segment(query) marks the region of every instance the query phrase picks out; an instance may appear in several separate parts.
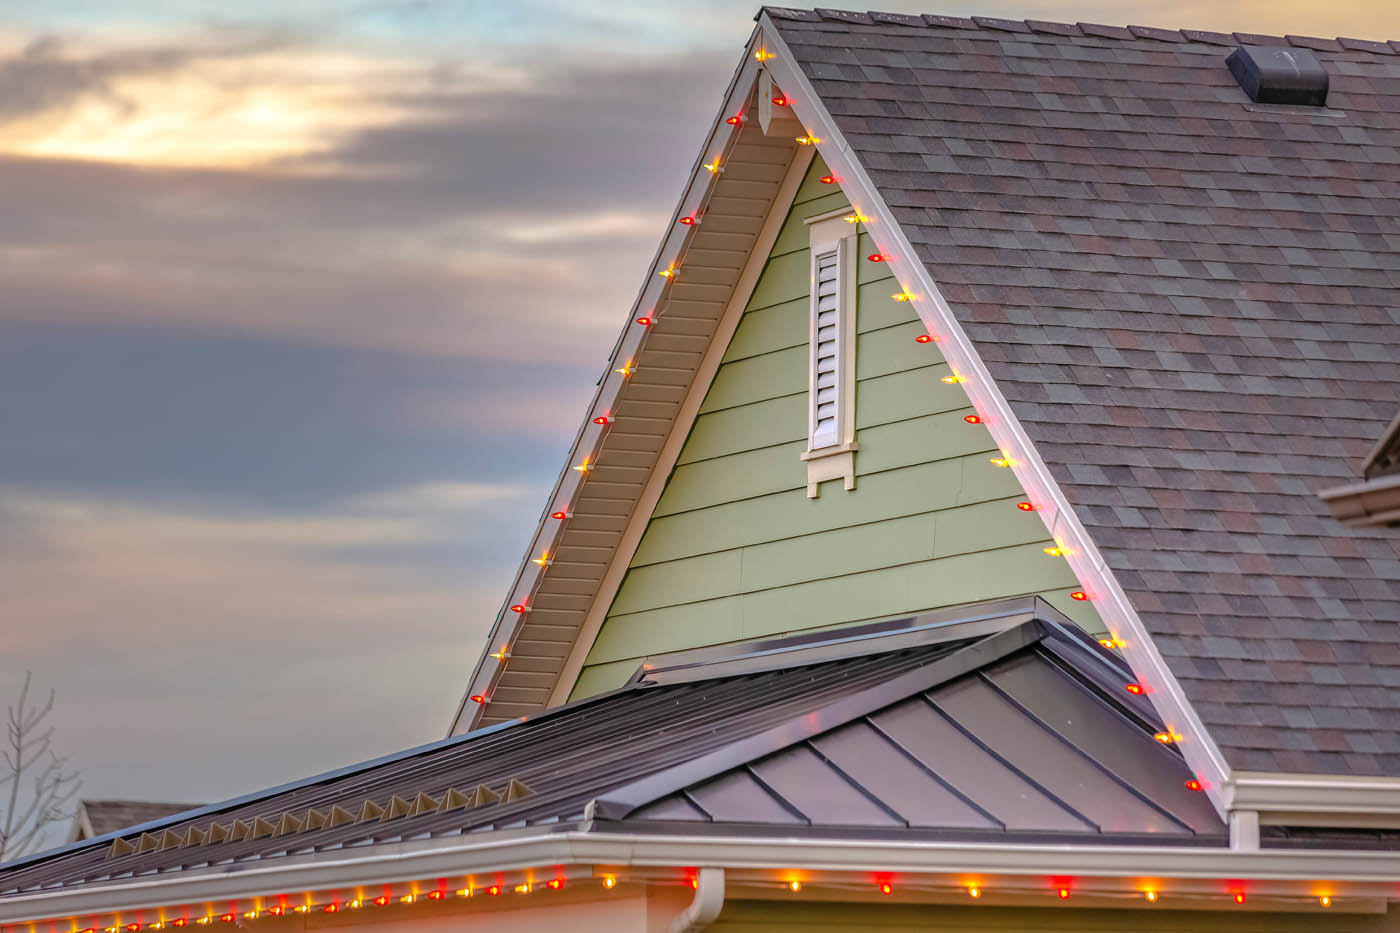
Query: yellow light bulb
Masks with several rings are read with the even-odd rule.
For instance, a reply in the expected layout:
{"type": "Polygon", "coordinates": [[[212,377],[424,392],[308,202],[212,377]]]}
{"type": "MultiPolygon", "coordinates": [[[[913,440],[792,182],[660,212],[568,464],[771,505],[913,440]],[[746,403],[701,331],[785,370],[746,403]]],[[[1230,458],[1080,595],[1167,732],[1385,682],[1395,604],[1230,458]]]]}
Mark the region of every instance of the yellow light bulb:
{"type": "Polygon", "coordinates": [[[867,217],[858,213],[854,213],[843,217],[844,220],[849,223],[856,223],[868,221],[867,217]]]}
{"type": "Polygon", "coordinates": [[[761,62],[774,58],[775,54],[766,49],[761,48],[755,52],[755,59],[761,62]]]}
{"type": "Polygon", "coordinates": [[[1323,895],[1319,898],[1319,902],[1321,906],[1325,908],[1331,906],[1331,900],[1330,896],[1323,895]]]}
{"type": "Polygon", "coordinates": [[[891,295],[894,301],[904,301],[906,302],[911,300],[911,296],[906,292],[902,292],[891,295]]]}
{"type": "Polygon", "coordinates": [[[710,163],[705,164],[704,168],[711,173],[716,175],[720,170],[720,162],[718,156],[710,163]]]}
{"type": "Polygon", "coordinates": [[[472,897],[472,892],[470,888],[465,888],[457,891],[458,896],[465,897],[472,897]]]}
{"type": "Polygon", "coordinates": [[[540,566],[547,566],[549,562],[549,557],[548,552],[542,552],[540,557],[533,559],[533,562],[540,566]]]}
{"type": "Polygon", "coordinates": [[[581,472],[588,472],[591,468],[587,460],[572,468],[581,472]]]}
{"type": "Polygon", "coordinates": [[[515,892],[523,894],[531,892],[531,884],[520,884],[515,887],[515,892]]]}
{"type": "Polygon", "coordinates": [[[626,377],[628,377],[636,371],[632,364],[628,363],[623,367],[614,371],[626,377]]]}
{"type": "Polygon", "coordinates": [[[509,656],[508,648],[503,647],[496,652],[493,652],[490,656],[495,659],[499,660],[503,660],[509,656]]]}
{"type": "Polygon", "coordinates": [[[1150,890],[1144,893],[1147,901],[1155,903],[1158,899],[1158,895],[1156,891],[1150,890]]]}
{"type": "Polygon", "coordinates": [[[616,883],[616,879],[611,876],[605,876],[603,880],[604,887],[608,889],[615,887],[616,883]]]}
{"type": "Polygon", "coordinates": [[[1050,556],[1060,556],[1063,552],[1057,547],[1051,546],[1043,549],[1044,553],[1050,556]]]}
{"type": "Polygon", "coordinates": [[[411,904],[416,900],[415,895],[411,894],[408,894],[400,897],[400,902],[406,904],[411,904]]]}
{"type": "Polygon", "coordinates": [[[982,891],[977,887],[970,887],[968,890],[969,895],[973,898],[980,898],[982,891]]]}
{"type": "Polygon", "coordinates": [[[789,882],[788,886],[790,890],[794,893],[800,892],[802,886],[799,881],[794,880],[789,882]]]}
{"type": "Polygon", "coordinates": [[[998,467],[1010,467],[1010,461],[1004,458],[991,458],[989,462],[998,467]]]}

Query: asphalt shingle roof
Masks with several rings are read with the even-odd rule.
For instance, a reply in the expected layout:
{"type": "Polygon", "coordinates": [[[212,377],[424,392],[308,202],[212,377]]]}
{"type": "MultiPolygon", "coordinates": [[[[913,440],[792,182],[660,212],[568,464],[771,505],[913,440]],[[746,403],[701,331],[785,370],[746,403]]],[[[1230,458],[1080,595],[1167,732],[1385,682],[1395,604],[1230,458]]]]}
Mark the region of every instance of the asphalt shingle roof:
{"type": "Polygon", "coordinates": [[[1000,20],[766,9],[919,253],[1234,769],[1400,776],[1400,532],[1347,527],[1333,520],[1316,492],[1356,480],[1400,401],[1400,44],[1000,20]],[[1315,50],[1332,78],[1327,109],[1254,105],[1224,66],[1227,54],[1241,44],[1290,44],[1315,50]]]}

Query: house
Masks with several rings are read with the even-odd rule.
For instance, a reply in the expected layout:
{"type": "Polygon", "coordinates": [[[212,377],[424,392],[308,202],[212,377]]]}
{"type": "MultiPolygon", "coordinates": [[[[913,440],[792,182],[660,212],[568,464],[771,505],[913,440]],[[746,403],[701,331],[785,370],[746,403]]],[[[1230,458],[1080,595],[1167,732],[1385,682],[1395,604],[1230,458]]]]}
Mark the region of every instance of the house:
{"type": "Polygon", "coordinates": [[[1400,45],[1377,42],[767,7],[755,29],[446,740],[39,855],[0,870],[0,933],[119,933],[222,923],[275,932],[366,925],[406,933],[460,926],[498,930],[934,929],[1400,931],[1400,535],[1384,505],[1339,509],[1336,490],[1393,477],[1400,354],[1400,45]]]}
{"type": "Polygon", "coordinates": [[[68,842],[76,842],[107,835],[112,832],[196,808],[202,805],[126,800],[80,800],[75,812],[68,842]]]}

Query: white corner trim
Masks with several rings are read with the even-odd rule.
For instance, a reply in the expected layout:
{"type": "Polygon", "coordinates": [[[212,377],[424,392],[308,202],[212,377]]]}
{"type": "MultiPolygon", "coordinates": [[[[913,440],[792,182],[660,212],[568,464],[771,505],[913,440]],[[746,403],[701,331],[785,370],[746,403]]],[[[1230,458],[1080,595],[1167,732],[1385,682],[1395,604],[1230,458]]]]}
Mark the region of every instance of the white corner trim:
{"type": "Polygon", "coordinates": [[[1229,808],[1223,793],[1230,774],[1227,763],[1154,644],[1141,620],[998,387],[922,261],[806,77],[766,12],[758,20],[765,44],[775,55],[766,65],[819,150],[899,282],[947,360],[1011,467],[1109,629],[1168,729],[1183,736],[1180,749],[1223,818],[1229,808]]]}
{"type": "Polygon", "coordinates": [[[624,533],[609,559],[607,568],[547,703],[551,707],[567,702],[644,533],[735,332],[815,153],[811,147],[799,147],[775,195],[772,208],[762,225],[713,336],[635,508],[630,515],[624,533]]]}

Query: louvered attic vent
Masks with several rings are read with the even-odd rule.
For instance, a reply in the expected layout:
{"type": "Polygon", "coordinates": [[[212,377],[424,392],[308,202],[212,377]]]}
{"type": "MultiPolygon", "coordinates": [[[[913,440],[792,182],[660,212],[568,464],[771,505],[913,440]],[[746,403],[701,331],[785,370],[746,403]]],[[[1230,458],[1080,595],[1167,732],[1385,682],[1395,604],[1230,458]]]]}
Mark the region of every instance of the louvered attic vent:
{"type": "Polygon", "coordinates": [[[1229,70],[1252,101],[1259,103],[1299,105],[1325,107],[1329,84],[1328,74],[1314,53],[1308,49],[1293,47],[1243,46],[1236,49],[1226,60],[1229,70]]]}

